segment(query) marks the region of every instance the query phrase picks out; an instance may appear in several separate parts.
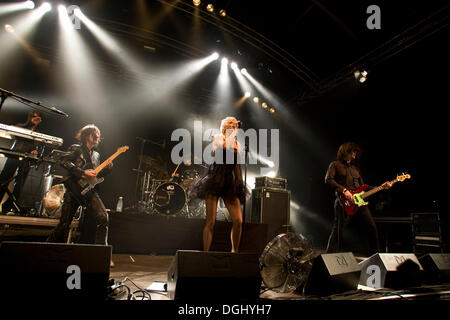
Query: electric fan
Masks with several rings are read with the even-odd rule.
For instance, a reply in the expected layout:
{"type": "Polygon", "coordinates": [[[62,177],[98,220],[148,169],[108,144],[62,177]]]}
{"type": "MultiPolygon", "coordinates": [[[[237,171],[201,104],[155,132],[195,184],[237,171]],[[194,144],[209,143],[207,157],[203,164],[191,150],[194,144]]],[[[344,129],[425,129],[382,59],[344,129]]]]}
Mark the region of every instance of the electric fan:
{"type": "Polygon", "coordinates": [[[314,252],[308,239],[302,235],[297,233],[290,232],[279,234],[268,243],[262,253],[259,259],[262,280],[267,288],[276,292],[283,293],[289,293],[294,291],[306,282],[311,269],[314,256],[314,252]]]}

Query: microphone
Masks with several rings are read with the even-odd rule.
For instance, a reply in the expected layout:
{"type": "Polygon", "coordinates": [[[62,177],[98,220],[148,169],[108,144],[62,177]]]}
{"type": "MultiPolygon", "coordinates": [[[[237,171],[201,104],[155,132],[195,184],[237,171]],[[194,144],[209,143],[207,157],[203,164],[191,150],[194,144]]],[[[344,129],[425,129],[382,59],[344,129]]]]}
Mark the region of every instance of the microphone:
{"type": "Polygon", "coordinates": [[[69,117],[67,116],[69,115],[64,112],[54,107],[50,107],[50,111],[51,109],[52,111],[57,113],[66,117],[69,117]]]}

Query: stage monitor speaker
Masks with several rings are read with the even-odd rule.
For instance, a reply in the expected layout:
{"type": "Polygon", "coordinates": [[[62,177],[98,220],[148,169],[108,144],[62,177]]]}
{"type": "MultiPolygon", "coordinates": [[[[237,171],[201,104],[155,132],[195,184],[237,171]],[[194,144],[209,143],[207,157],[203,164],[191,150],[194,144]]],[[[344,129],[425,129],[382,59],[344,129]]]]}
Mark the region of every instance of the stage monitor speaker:
{"type": "Polygon", "coordinates": [[[0,273],[2,277],[2,287],[1,294],[6,296],[10,299],[15,296],[18,300],[32,297],[36,299],[68,298],[87,299],[106,299],[112,246],[73,244],[60,244],[50,243],[5,241],[0,246],[0,273]]]}
{"type": "Polygon", "coordinates": [[[430,284],[435,284],[450,283],[450,254],[436,253],[429,253],[419,258],[419,261],[422,266],[424,270],[424,282],[430,284]]]}
{"type": "Polygon", "coordinates": [[[279,234],[290,231],[290,191],[288,190],[264,187],[252,189],[252,205],[251,222],[258,223],[263,223],[268,225],[268,229],[267,233],[266,242],[268,242],[279,234]]]}
{"type": "Polygon", "coordinates": [[[327,296],[333,294],[357,289],[360,276],[360,268],[354,256],[351,252],[344,252],[342,253],[336,253],[322,254],[315,258],[306,283],[303,289],[304,294],[311,295],[327,296]]]}
{"type": "Polygon", "coordinates": [[[422,283],[423,273],[423,269],[415,254],[409,253],[377,253],[368,258],[360,263],[361,269],[360,285],[376,289],[383,288],[399,289],[404,288],[418,286],[422,283]]]}
{"type": "Polygon", "coordinates": [[[207,301],[240,300],[255,300],[259,298],[260,290],[262,281],[259,268],[259,262],[257,254],[248,253],[211,252],[182,250],[178,250],[169,268],[167,286],[168,293],[171,300],[207,301]]]}

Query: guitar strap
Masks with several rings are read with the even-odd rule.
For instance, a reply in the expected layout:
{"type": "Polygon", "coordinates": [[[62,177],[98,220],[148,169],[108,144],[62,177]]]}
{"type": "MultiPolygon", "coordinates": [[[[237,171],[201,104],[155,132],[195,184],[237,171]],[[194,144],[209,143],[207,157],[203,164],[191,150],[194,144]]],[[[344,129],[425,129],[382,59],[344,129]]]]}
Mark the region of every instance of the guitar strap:
{"type": "Polygon", "coordinates": [[[85,166],[84,164],[83,169],[93,169],[95,168],[93,163],[92,160],[91,156],[87,147],[83,146],[82,147],[82,154],[85,161],[85,166]]]}

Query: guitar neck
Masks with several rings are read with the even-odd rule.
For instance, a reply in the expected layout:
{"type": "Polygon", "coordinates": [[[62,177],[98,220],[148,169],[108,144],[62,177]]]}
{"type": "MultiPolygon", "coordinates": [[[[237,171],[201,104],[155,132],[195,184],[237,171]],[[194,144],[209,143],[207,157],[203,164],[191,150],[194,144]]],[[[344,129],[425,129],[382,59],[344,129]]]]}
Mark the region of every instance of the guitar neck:
{"type": "MultiPolygon", "coordinates": [[[[368,191],[361,195],[361,198],[365,198],[374,194],[382,190],[384,188],[381,186],[377,186],[379,187],[376,187],[368,191]]],[[[397,182],[399,180],[395,179],[391,181],[389,181],[393,184],[397,182]]]]}
{"type": "Polygon", "coordinates": [[[113,160],[122,153],[121,151],[117,151],[107,159],[96,168],[94,170],[97,174],[103,170],[107,165],[108,162],[113,160]]]}

